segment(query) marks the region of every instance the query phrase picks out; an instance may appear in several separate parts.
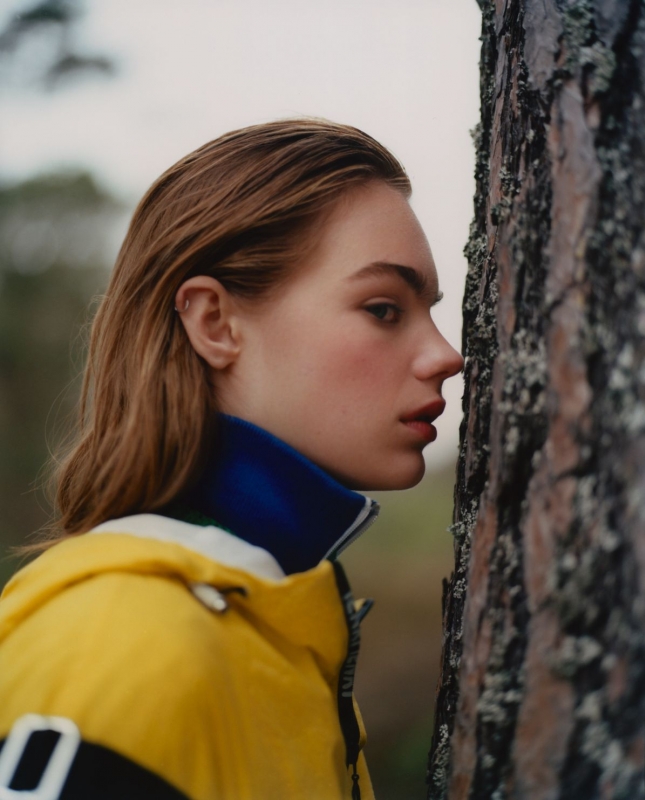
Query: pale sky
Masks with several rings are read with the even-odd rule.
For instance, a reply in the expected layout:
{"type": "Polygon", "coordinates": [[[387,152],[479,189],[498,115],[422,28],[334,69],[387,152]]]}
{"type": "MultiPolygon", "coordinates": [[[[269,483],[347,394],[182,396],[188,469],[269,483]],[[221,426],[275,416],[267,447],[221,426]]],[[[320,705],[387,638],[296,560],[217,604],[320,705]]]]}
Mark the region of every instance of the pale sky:
{"type": "MultiPolygon", "coordinates": [[[[462,252],[472,214],[474,151],[469,132],[478,119],[480,13],[475,0],[319,0],[308,4],[299,0],[88,0],[88,13],[78,27],[79,47],[113,56],[120,66],[116,77],[84,80],[51,94],[0,86],[0,174],[10,179],[65,166],[89,167],[107,187],[133,205],[163,170],[189,151],[231,129],[276,118],[304,114],[320,116],[359,127],[387,146],[403,163],[413,183],[412,205],[430,241],[445,298],[432,313],[441,331],[456,348],[461,348],[461,307],[466,267],[462,252]]],[[[439,438],[425,450],[429,465],[456,457],[462,378],[452,378],[443,386],[448,408],[436,424],[439,438]]],[[[0,0],[0,18],[6,15],[6,0],[0,0]]],[[[124,230],[115,235],[115,251],[124,230]]]]}

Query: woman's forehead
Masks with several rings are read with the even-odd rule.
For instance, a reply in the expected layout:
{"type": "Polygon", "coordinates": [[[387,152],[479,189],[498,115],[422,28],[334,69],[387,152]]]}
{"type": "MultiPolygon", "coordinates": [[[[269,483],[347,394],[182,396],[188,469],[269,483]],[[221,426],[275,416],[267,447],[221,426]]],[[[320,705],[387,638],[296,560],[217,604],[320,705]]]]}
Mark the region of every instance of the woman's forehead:
{"type": "Polygon", "coordinates": [[[398,191],[381,182],[356,189],[348,194],[325,220],[323,229],[319,231],[317,245],[303,266],[317,272],[321,266],[328,277],[350,278],[356,280],[392,275],[401,277],[419,294],[437,291],[436,269],[428,241],[418,219],[404,196],[398,191]]]}

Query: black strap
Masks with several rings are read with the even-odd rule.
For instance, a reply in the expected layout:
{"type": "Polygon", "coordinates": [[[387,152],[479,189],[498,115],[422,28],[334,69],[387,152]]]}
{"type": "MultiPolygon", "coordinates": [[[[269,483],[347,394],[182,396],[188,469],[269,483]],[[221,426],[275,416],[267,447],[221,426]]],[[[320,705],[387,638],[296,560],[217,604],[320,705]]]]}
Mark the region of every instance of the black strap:
{"type": "MultiPolygon", "coordinates": [[[[159,776],[122,755],[102,746],[81,741],[58,800],[191,800],[188,796],[178,790],[159,776]]],[[[60,734],[52,730],[40,730],[31,734],[9,785],[12,790],[28,792],[38,786],[60,734]]],[[[6,741],[0,742],[0,752],[6,741]]]]}
{"type": "Polygon", "coordinates": [[[360,800],[361,796],[357,766],[360,749],[360,730],[353,703],[353,695],[354,679],[358,654],[360,647],[360,621],[365,612],[361,615],[355,608],[353,596],[343,568],[338,561],[332,561],[349,635],[347,655],[341,667],[338,688],[338,701],[339,717],[346,748],[346,766],[352,769],[352,800],[360,800]]]}

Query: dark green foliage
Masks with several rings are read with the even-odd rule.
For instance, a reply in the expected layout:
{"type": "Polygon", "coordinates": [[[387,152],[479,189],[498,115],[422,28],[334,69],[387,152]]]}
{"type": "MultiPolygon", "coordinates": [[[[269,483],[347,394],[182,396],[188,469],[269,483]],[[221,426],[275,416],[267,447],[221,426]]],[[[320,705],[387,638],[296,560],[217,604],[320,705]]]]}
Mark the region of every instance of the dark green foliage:
{"type": "MultiPolygon", "coordinates": [[[[119,207],[86,173],[44,176],[17,185],[0,187],[0,506],[2,513],[0,548],[5,555],[9,546],[26,543],[25,536],[42,526],[51,513],[39,485],[49,446],[55,445],[76,402],[83,356],[82,328],[91,315],[90,299],[106,286],[105,235],[113,230],[119,207]]],[[[16,566],[5,559],[0,564],[0,584],[16,566]]]]}

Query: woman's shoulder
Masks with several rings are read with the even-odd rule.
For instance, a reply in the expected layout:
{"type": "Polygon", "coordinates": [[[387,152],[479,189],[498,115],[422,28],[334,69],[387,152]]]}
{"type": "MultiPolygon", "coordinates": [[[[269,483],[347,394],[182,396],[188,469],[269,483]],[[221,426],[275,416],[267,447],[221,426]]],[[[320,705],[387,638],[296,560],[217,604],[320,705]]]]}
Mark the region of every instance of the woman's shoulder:
{"type": "Polygon", "coordinates": [[[185,659],[186,653],[197,647],[206,650],[226,638],[231,628],[221,626],[220,615],[208,608],[198,595],[200,583],[184,580],[181,575],[132,571],[111,571],[94,575],[67,587],[50,599],[33,614],[34,636],[46,636],[48,630],[54,631],[58,645],[86,652],[86,657],[97,664],[102,650],[107,650],[102,658],[137,657],[139,664],[154,656],[155,663],[185,659]]]}
{"type": "MultiPolygon", "coordinates": [[[[52,553],[48,569],[33,562],[31,574],[21,575],[0,602],[0,658],[0,742],[26,713],[72,720],[81,732],[82,741],[116,754],[162,778],[191,797],[212,796],[217,769],[226,775],[228,768],[218,760],[228,747],[212,724],[236,684],[241,616],[231,614],[215,601],[224,598],[212,585],[192,579],[199,576],[200,562],[180,552],[173,554],[153,543],[145,560],[140,547],[119,565],[100,570],[89,558],[84,571],[72,577],[77,548],[71,543],[55,556],[67,565],[55,565],[52,553]]],[[[107,547],[102,563],[108,564],[113,546],[127,549],[128,543],[112,537],[103,543],[87,539],[82,549],[107,547]]]]}
{"type": "Polygon", "coordinates": [[[157,692],[182,707],[191,707],[192,696],[215,692],[226,682],[240,657],[239,639],[249,639],[243,615],[227,613],[227,606],[236,600],[226,592],[244,575],[171,542],[144,540],[131,535],[85,535],[55,546],[26,567],[7,586],[0,603],[0,708],[17,696],[65,698],[65,705],[79,712],[108,697],[116,709],[137,695],[141,704],[154,703],[157,692]]]}
{"type": "Polygon", "coordinates": [[[201,659],[216,645],[221,645],[233,631],[232,626],[221,624],[221,613],[228,604],[216,587],[219,574],[224,583],[231,583],[230,570],[173,542],[146,540],[126,535],[97,535],[87,534],[55,546],[22,570],[7,586],[0,602],[0,655],[19,641],[21,651],[39,651],[43,654],[64,653],[77,665],[84,659],[93,664],[95,670],[124,658],[135,659],[141,665],[154,654],[156,663],[181,661],[189,651],[199,647],[201,659]]]}

